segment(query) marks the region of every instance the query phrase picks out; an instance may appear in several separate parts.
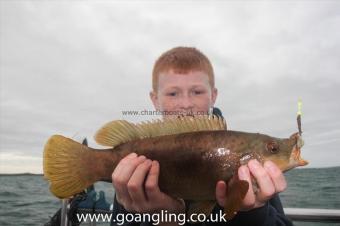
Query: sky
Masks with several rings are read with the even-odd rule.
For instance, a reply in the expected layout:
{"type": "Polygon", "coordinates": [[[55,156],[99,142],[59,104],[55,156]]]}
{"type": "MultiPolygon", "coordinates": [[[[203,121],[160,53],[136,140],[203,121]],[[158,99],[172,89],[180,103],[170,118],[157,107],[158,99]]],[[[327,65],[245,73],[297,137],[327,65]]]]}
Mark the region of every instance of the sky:
{"type": "Polygon", "coordinates": [[[154,62],[160,54],[176,46],[189,46],[198,48],[207,55],[214,67],[218,98],[215,105],[221,109],[227,121],[228,129],[252,132],[258,132],[277,137],[288,137],[297,130],[296,120],[297,102],[300,97],[303,102],[302,126],[305,143],[301,155],[310,162],[309,167],[323,167],[340,166],[340,107],[338,99],[340,95],[340,1],[135,1],[17,1],[1,0],[0,5],[0,173],[42,173],[42,156],[44,144],[52,134],[61,134],[79,141],[87,136],[91,147],[98,147],[93,138],[94,133],[106,122],[121,119],[137,122],[153,119],[157,116],[126,116],[121,112],[127,110],[154,110],[148,95],[151,89],[151,73],[154,62]]]}

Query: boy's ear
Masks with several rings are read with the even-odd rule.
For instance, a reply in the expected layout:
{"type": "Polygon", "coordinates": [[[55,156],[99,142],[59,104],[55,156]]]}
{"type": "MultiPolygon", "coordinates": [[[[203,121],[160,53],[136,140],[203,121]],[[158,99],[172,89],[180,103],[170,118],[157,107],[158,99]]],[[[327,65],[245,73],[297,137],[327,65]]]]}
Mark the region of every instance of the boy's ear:
{"type": "Polygon", "coordinates": [[[212,95],[212,105],[213,107],[217,98],[218,92],[217,88],[213,88],[211,95],[212,95]]]}
{"type": "Polygon", "coordinates": [[[158,110],[159,110],[159,106],[157,93],[154,91],[150,91],[149,96],[150,94],[150,98],[153,104],[155,109],[158,110]]]}

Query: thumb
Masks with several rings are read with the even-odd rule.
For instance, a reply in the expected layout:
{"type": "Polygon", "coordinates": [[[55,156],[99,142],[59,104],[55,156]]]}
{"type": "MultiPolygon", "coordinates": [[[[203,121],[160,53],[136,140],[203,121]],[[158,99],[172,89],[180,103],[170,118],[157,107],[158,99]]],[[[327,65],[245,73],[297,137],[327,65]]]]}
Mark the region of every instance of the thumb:
{"type": "Polygon", "coordinates": [[[224,206],[226,199],[227,186],[225,182],[223,181],[218,181],[216,185],[216,199],[218,204],[222,207],[224,207],[224,206]]]}

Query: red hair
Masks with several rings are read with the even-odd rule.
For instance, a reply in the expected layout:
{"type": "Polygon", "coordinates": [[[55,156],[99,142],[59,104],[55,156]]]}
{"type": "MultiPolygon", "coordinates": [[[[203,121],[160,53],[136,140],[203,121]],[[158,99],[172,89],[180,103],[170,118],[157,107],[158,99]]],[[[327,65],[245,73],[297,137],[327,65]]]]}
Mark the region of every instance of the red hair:
{"type": "Polygon", "coordinates": [[[176,73],[184,74],[193,71],[201,71],[207,73],[209,81],[211,88],[214,88],[214,73],[213,68],[208,58],[201,52],[197,49],[192,47],[177,47],[167,51],[160,56],[156,61],[153,68],[152,77],[152,87],[155,92],[158,88],[158,82],[160,73],[165,72],[172,70],[176,73]]]}

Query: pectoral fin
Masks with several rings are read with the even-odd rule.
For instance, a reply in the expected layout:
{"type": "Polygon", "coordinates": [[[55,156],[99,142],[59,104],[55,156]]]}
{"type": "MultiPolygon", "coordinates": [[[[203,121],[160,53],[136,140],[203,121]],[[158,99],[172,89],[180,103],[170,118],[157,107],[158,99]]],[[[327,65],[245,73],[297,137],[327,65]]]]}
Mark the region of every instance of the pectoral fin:
{"type": "Polygon", "coordinates": [[[231,220],[237,213],[240,209],[243,200],[249,188],[249,184],[247,181],[243,180],[235,179],[232,184],[228,187],[227,198],[227,199],[224,206],[224,211],[227,220],[231,220]]]}

